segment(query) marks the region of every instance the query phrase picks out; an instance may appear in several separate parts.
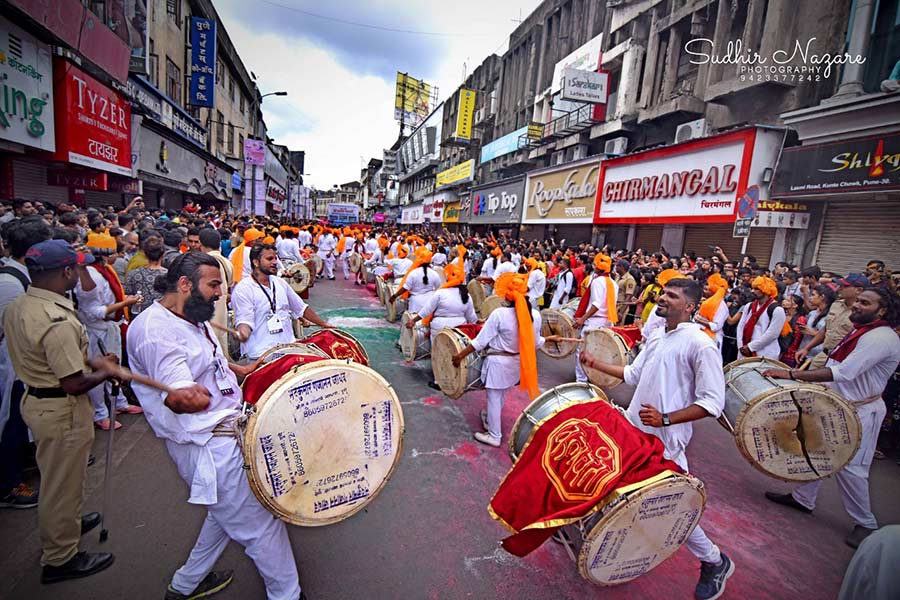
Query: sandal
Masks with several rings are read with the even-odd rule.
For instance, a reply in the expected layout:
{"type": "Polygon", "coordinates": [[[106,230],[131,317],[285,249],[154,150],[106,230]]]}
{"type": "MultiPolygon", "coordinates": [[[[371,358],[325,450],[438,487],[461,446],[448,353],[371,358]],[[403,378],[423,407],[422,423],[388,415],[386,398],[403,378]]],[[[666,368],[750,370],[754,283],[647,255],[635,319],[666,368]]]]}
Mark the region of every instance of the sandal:
{"type": "Polygon", "coordinates": [[[877,460],[881,460],[887,457],[886,456],[881,450],[877,449],[874,452],[873,458],[877,460]]]}

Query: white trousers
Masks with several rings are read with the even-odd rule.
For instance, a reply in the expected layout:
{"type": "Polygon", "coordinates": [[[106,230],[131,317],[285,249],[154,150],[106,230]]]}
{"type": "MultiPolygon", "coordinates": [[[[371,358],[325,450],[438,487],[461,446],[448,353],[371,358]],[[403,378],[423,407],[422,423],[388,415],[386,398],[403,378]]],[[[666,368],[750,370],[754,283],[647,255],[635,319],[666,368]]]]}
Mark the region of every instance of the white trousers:
{"type": "MultiPolygon", "coordinates": [[[[685,543],[685,547],[696,557],[702,562],[717,564],[721,563],[721,551],[707,536],[699,524],[690,535],[685,543]]],[[[687,458],[683,451],[676,456],[670,458],[686,472],[689,472],[687,458]]]]}
{"type": "MultiPolygon", "coordinates": [[[[197,540],[186,563],[174,574],[171,585],[179,593],[190,594],[214,567],[217,560],[232,538],[244,547],[246,554],[253,560],[264,583],[268,600],[296,600],[301,595],[296,563],[284,523],[265,510],[253,494],[243,470],[243,458],[235,437],[213,437],[208,444],[214,458],[217,501],[207,506],[208,512],[197,540]]],[[[198,476],[195,459],[197,453],[189,446],[167,442],[167,446],[181,476],[190,486],[198,476]]]]}
{"type": "MultiPolygon", "coordinates": [[[[583,383],[589,382],[587,375],[583,368],[580,358],[583,344],[578,343],[576,347],[575,357],[576,363],[575,368],[576,382],[583,383]]],[[[585,328],[582,328],[580,337],[584,337],[588,332],[598,328],[583,327],[585,328]]]]}
{"type": "MultiPolygon", "coordinates": [[[[106,351],[119,357],[120,361],[122,357],[121,336],[118,323],[107,322],[107,329],[102,334],[88,330],[88,338],[89,344],[88,353],[89,359],[100,358],[103,354],[97,341],[101,342],[106,351]]],[[[94,422],[110,418],[109,409],[105,402],[104,391],[105,385],[107,393],[111,393],[111,382],[105,382],[101,385],[97,385],[87,392],[94,408],[94,422]]],[[[128,408],[128,402],[120,390],[115,400],[117,410],[123,410],[128,408]]]]}
{"type": "Polygon", "coordinates": [[[348,280],[350,276],[349,263],[349,257],[341,257],[340,260],[341,265],[343,274],[345,280],[348,280]]]}
{"type": "Polygon", "coordinates": [[[501,389],[487,388],[487,414],[488,432],[493,438],[502,439],[502,430],[501,417],[507,389],[501,389]]]}
{"type": "MultiPolygon", "coordinates": [[[[868,476],[876,445],[879,431],[886,412],[886,407],[882,399],[857,408],[857,412],[862,426],[862,437],[860,447],[849,464],[834,475],[840,491],[844,507],[855,524],[871,529],[878,529],[878,523],[871,509],[868,476]]],[[[816,500],[822,481],[818,480],[800,486],[792,492],[793,497],[802,505],[811,510],[815,508],[816,500]]]]}

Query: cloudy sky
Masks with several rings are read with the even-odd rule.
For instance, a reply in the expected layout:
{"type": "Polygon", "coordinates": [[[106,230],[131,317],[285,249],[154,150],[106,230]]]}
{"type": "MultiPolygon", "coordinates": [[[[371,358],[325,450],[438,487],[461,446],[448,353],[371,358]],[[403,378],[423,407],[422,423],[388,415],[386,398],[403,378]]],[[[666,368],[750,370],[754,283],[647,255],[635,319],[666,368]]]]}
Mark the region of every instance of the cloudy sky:
{"type": "Polygon", "coordinates": [[[333,2],[306,0],[214,0],[217,10],[246,67],[255,73],[262,93],[285,90],[288,97],[267,97],[262,104],[270,137],[292,149],[307,151],[305,182],[323,188],[358,179],[362,162],[381,155],[397,138],[399,126],[393,119],[394,86],[397,70],[438,85],[442,101],[462,83],[465,63],[469,74],[488,54],[504,52],[509,34],[540,2],[536,0],[340,0],[333,2]]]}

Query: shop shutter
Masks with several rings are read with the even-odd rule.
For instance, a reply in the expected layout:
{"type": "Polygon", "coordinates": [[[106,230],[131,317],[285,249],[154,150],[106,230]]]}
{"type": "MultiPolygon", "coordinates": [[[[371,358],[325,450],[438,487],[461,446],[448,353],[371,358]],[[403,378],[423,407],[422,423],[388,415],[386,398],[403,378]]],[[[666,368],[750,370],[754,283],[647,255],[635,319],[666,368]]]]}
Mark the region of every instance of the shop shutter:
{"type": "Polygon", "coordinates": [[[59,186],[51,186],[47,184],[47,164],[20,160],[13,160],[13,178],[14,194],[16,198],[55,204],[70,202],[68,188],[59,186]]]}
{"type": "Polygon", "coordinates": [[[93,190],[85,190],[85,199],[86,207],[100,208],[104,209],[112,205],[117,210],[123,208],[122,199],[122,192],[97,191],[93,190]]]}
{"type": "Polygon", "coordinates": [[[641,247],[646,253],[654,253],[659,250],[662,238],[663,229],[663,225],[637,225],[632,251],[641,247]]]}
{"type": "Polygon", "coordinates": [[[583,242],[588,243],[591,241],[592,225],[588,224],[563,224],[557,226],[557,232],[555,237],[557,241],[565,239],[567,246],[576,245],[583,242]]]}
{"type": "MultiPolygon", "coordinates": [[[[740,259],[743,239],[733,237],[733,223],[723,224],[701,224],[687,225],[685,233],[684,248],[684,253],[692,251],[698,256],[708,257],[711,253],[710,246],[720,246],[728,258],[736,261],[740,259]]],[[[776,232],[776,228],[752,228],[748,242],[746,253],[755,257],[759,265],[768,266],[771,256],[776,232]]]]}
{"type": "Polygon", "coordinates": [[[882,260],[888,268],[897,271],[900,266],[900,205],[895,201],[858,203],[854,202],[838,203],[829,202],[825,210],[825,220],[818,252],[815,262],[823,270],[845,275],[851,272],[864,272],[867,262],[871,260],[882,260]]]}

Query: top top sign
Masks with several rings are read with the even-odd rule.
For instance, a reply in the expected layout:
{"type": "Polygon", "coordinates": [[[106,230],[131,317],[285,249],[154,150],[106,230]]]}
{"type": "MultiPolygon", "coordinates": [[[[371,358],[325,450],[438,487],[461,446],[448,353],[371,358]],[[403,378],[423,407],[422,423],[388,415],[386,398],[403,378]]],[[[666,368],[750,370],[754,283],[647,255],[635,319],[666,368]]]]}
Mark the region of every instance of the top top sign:
{"type": "Polygon", "coordinates": [[[567,68],[562,71],[562,85],[561,98],[565,100],[596,104],[606,104],[608,96],[608,73],[602,72],[589,71],[567,68]]]}

